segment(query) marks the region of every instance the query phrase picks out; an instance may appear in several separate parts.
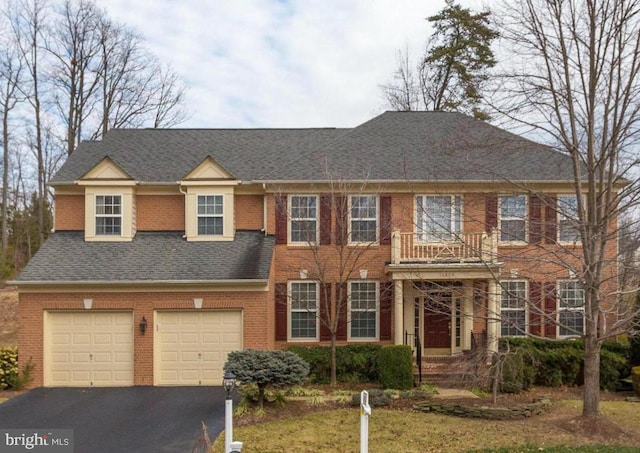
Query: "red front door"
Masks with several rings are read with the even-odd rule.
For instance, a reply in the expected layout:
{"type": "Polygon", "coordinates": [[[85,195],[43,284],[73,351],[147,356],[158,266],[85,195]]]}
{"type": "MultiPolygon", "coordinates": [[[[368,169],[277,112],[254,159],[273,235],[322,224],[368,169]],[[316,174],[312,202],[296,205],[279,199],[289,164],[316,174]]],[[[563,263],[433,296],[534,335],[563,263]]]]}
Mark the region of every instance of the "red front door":
{"type": "Polygon", "coordinates": [[[443,291],[430,294],[425,298],[424,307],[424,331],[425,335],[424,344],[425,348],[451,348],[451,299],[452,301],[451,291],[443,291]]]}

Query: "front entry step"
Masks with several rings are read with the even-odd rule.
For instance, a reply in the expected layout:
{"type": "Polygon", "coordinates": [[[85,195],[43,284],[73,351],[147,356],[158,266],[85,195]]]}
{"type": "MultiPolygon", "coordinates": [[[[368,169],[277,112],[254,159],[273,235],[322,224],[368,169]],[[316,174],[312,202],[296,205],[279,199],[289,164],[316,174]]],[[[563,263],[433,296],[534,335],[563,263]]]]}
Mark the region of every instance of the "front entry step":
{"type": "Polygon", "coordinates": [[[478,355],[464,355],[454,355],[432,356],[423,357],[421,369],[422,379],[420,383],[420,371],[416,365],[414,365],[414,382],[418,385],[425,383],[442,387],[449,388],[482,387],[488,384],[489,368],[484,360],[478,355]]]}

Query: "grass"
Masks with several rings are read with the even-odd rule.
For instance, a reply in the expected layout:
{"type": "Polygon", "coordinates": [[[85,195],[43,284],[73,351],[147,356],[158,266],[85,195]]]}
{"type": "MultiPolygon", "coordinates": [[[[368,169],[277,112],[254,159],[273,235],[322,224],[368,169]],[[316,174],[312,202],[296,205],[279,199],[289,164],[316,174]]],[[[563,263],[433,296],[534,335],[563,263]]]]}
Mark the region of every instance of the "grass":
{"type": "MultiPolygon", "coordinates": [[[[553,452],[601,452],[613,452],[640,451],[636,448],[624,450],[619,447],[592,447],[582,450],[577,448],[583,445],[596,445],[612,443],[602,439],[591,439],[579,436],[558,427],[560,422],[579,415],[576,401],[559,402],[550,414],[517,421],[488,421],[450,417],[442,415],[383,409],[375,409],[370,419],[369,446],[371,452],[465,452],[469,451],[528,452],[538,451],[553,452]],[[569,449],[557,447],[569,444],[569,449]]],[[[243,453],[262,452],[315,452],[356,452],[359,448],[360,417],[358,408],[350,408],[315,413],[301,417],[234,428],[234,439],[244,442],[243,453]]],[[[601,402],[603,413],[611,420],[630,432],[640,435],[640,417],[637,416],[639,404],[619,402],[601,402]]],[[[214,443],[214,452],[222,452],[224,440],[224,433],[214,443]]]]}

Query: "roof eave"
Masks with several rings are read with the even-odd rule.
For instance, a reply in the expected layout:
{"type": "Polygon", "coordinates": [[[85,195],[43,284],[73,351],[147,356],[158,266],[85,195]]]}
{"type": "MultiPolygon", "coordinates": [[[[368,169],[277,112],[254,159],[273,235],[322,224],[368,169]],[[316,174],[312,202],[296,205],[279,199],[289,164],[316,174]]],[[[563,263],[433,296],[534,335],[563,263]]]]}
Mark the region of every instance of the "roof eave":
{"type": "Polygon", "coordinates": [[[27,281],[19,280],[15,280],[7,281],[7,284],[19,287],[52,286],[85,286],[108,285],[129,287],[134,286],[192,286],[196,285],[217,286],[239,285],[250,286],[262,286],[269,283],[269,279],[228,279],[224,280],[80,280],[31,280],[27,281]]]}

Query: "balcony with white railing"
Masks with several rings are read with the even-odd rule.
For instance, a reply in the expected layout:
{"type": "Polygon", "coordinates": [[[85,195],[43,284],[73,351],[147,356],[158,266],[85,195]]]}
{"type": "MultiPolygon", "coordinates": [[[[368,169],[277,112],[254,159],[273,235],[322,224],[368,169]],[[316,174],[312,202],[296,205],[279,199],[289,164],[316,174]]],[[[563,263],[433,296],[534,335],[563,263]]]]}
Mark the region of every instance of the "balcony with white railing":
{"type": "Polygon", "coordinates": [[[498,238],[495,230],[491,233],[463,233],[453,236],[451,240],[444,240],[436,242],[429,242],[423,233],[405,233],[395,230],[392,234],[392,264],[396,265],[406,263],[496,263],[498,238]]]}

